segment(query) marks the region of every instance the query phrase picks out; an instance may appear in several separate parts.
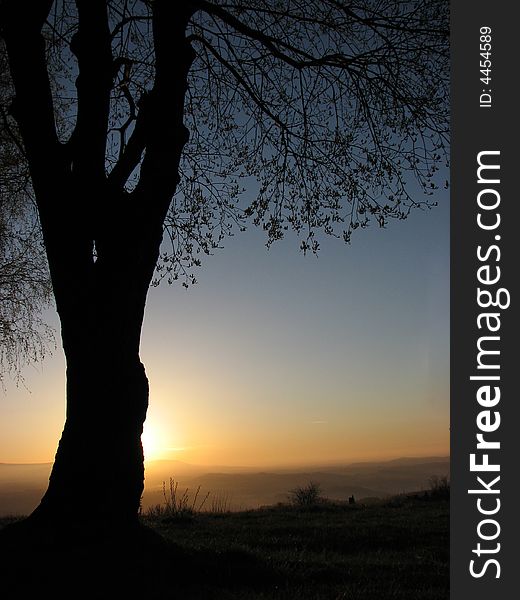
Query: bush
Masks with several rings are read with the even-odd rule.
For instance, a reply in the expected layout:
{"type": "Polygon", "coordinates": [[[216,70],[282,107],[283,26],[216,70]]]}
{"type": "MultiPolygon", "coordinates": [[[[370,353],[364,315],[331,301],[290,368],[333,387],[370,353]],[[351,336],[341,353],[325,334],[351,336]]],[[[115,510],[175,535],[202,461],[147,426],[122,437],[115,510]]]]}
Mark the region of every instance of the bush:
{"type": "Polygon", "coordinates": [[[289,498],[292,504],[298,506],[312,506],[320,503],[324,501],[324,499],[321,495],[321,486],[319,483],[311,481],[305,486],[299,486],[289,491],[289,498]]]}

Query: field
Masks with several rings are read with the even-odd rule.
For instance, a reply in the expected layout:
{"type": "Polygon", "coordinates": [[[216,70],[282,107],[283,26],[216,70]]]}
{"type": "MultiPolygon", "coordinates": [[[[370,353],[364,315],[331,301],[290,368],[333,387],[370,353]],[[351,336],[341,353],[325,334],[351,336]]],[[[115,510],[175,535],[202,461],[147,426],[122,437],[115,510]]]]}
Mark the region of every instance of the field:
{"type": "Polygon", "coordinates": [[[258,600],[262,599],[297,600],[440,600],[449,598],[449,499],[441,497],[399,496],[392,500],[368,505],[341,503],[323,503],[308,507],[284,505],[234,513],[201,513],[174,515],[160,514],[142,518],[147,528],[146,542],[131,544],[117,538],[102,545],[92,541],[88,544],[71,544],[67,549],[45,551],[41,548],[23,547],[5,552],[2,558],[2,589],[6,591],[5,598],[59,597],[101,599],[137,598],[165,600],[176,598],[190,600],[258,600]]]}

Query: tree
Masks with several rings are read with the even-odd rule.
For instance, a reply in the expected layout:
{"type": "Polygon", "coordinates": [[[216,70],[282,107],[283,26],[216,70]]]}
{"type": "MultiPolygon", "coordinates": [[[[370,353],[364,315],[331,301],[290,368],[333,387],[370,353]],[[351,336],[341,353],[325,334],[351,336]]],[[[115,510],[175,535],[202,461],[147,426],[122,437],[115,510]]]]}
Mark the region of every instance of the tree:
{"type": "Polygon", "coordinates": [[[125,526],[135,523],[144,481],[141,435],[148,404],[148,382],[139,357],[139,341],[148,287],[162,278],[190,280],[201,253],[212,251],[233,227],[242,228],[248,218],[265,229],[268,245],[292,229],[299,235],[302,251],[319,251],[319,231],[349,241],[354,231],[374,221],[384,227],[390,218],[404,219],[412,208],[430,206],[440,163],[446,159],[448,127],[448,8],[446,0],[371,0],[348,2],[341,0],[189,0],[185,2],[122,0],[1,0],[1,20],[15,92],[11,108],[26,153],[48,259],[67,363],[67,416],[47,491],[31,522],[72,523],[75,516],[125,526]],[[54,109],[67,93],[72,99],[68,109],[69,128],[57,132],[54,109]],[[49,83],[49,55],[60,62],[63,83],[58,94],[49,83]],[[244,206],[241,190],[255,180],[256,198],[244,206]],[[426,195],[417,199],[417,183],[426,195]]]}
{"type": "Polygon", "coordinates": [[[50,302],[51,294],[50,280],[34,202],[21,141],[9,123],[7,115],[9,98],[13,89],[8,76],[7,61],[4,45],[0,43],[0,382],[3,382],[4,375],[8,374],[20,381],[22,366],[30,362],[41,360],[54,341],[52,330],[42,319],[42,312],[50,302]]]}

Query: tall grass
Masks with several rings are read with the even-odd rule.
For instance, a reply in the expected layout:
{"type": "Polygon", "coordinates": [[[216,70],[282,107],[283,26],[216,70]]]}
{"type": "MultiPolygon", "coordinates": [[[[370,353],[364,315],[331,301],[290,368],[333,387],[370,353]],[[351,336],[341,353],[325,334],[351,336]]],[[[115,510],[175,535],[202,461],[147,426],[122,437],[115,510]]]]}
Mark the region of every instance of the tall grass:
{"type": "Polygon", "coordinates": [[[447,475],[441,476],[433,475],[429,480],[430,491],[430,495],[437,498],[450,498],[450,481],[447,475]]]}
{"type": "Polygon", "coordinates": [[[199,499],[201,486],[199,485],[191,498],[189,488],[184,489],[181,493],[179,489],[179,483],[172,477],[170,477],[168,487],[163,480],[163,489],[164,505],[158,504],[148,509],[145,515],[150,517],[171,518],[184,518],[191,517],[198,512],[201,512],[210,494],[210,491],[203,497],[199,499]]]}
{"type": "Polygon", "coordinates": [[[182,519],[191,518],[197,514],[203,513],[216,514],[225,514],[233,511],[232,504],[229,494],[222,492],[212,493],[208,491],[205,495],[201,496],[201,485],[197,487],[194,493],[191,493],[189,488],[179,490],[179,482],[172,477],[170,477],[168,485],[164,480],[162,487],[164,502],[150,507],[143,513],[143,516],[154,519],[168,519],[172,518],[177,519],[182,519]]]}
{"type": "Polygon", "coordinates": [[[222,514],[232,512],[232,506],[230,498],[228,494],[221,492],[217,494],[212,496],[211,499],[210,506],[207,510],[208,512],[216,514],[222,514]]]}

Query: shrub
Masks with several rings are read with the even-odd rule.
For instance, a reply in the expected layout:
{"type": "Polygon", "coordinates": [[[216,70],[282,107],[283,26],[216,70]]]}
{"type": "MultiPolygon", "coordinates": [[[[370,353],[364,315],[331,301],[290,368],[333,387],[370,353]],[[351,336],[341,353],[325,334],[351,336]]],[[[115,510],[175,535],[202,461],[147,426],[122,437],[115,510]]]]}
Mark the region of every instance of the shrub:
{"type": "Polygon", "coordinates": [[[300,506],[312,506],[322,502],[324,499],[321,494],[321,485],[317,482],[310,481],[306,486],[299,486],[289,491],[289,498],[293,505],[300,506]]]}

